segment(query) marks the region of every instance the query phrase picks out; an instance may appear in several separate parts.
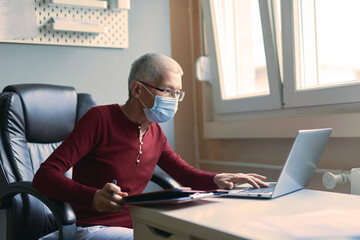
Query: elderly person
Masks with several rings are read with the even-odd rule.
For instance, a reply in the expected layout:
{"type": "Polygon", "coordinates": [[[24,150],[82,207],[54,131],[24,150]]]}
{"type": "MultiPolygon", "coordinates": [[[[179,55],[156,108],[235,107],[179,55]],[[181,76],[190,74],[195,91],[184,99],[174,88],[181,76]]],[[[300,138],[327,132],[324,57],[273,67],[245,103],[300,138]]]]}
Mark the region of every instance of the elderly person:
{"type": "Polygon", "coordinates": [[[132,222],[128,207],[121,204],[122,198],[128,195],[139,194],[144,190],[151,178],[156,164],[183,185],[196,189],[233,188],[234,184],[247,182],[257,188],[269,186],[264,181],[266,177],[255,174],[235,174],[225,173],[217,174],[198,170],[187,164],[169,145],[165,136],[158,123],[170,120],[177,111],[179,102],[183,100],[185,93],[181,91],[183,70],[176,61],[166,56],[157,54],[146,54],[135,61],[132,65],[129,77],[129,98],[124,105],[115,104],[95,107],[91,109],[82,117],[66,140],[58,147],[40,167],[33,181],[33,186],[41,193],[55,199],[70,203],[76,213],[78,230],[78,239],[133,239],[132,222]],[[69,179],[63,174],[73,166],[73,178],[69,179]],[[113,179],[117,179],[117,184],[112,183],[113,179]]]}

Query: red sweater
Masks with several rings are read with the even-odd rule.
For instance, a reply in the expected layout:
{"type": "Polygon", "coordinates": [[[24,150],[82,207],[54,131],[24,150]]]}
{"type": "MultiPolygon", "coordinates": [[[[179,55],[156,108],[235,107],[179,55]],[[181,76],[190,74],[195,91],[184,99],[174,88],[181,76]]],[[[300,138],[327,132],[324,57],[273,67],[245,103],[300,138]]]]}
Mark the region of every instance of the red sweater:
{"type": "Polygon", "coordinates": [[[82,117],[69,136],[49,157],[40,167],[33,180],[33,185],[36,190],[45,195],[60,201],[69,202],[74,209],[77,219],[77,225],[82,226],[98,225],[132,227],[132,220],[129,214],[128,206],[125,206],[125,210],[114,213],[104,212],[99,212],[92,208],[92,202],[95,192],[114,179],[117,179],[117,183],[121,190],[131,195],[142,193],[151,178],[156,164],[183,185],[198,189],[212,189],[217,188],[213,180],[215,174],[195,169],[189,165],[177,154],[173,151],[159,125],[152,123],[143,138],[142,152],[139,164],[136,164],[140,146],[139,137],[139,125],[129,120],[118,105],[97,106],[91,109],[82,117]],[[65,178],[64,173],[73,166],[73,179],[65,178]]]}

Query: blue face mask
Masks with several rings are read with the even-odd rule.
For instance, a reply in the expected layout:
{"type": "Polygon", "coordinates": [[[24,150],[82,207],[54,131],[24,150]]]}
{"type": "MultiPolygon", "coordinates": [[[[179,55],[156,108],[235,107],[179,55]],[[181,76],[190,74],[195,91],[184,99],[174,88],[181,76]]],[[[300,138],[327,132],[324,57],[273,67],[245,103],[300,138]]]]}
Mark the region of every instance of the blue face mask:
{"type": "Polygon", "coordinates": [[[156,95],[155,97],[154,104],[152,108],[146,108],[146,107],[141,100],[139,101],[143,104],[144,108],[144,112],[147,118],[150,122],[156,123],[160,123],[165,122],[173,118],[178,108],[178,100],[175,98],[156,95]]]}

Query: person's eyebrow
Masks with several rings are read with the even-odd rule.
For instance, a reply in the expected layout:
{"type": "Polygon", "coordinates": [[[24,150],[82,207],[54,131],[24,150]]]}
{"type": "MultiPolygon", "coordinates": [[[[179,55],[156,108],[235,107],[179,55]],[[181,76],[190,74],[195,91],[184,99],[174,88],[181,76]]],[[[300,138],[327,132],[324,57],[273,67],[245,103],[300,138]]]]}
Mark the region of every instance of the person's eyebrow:
{"type": "MultiPolygon", "coordinates": [[[[168,85],[164,85],[163,89],[167,89],[168,88],[175,91],[182,91],[182,89],[176,89],[172,86],[168,85]]],[[[162,88],[162,87],[161,86],[161,88],[162,88]]]]}

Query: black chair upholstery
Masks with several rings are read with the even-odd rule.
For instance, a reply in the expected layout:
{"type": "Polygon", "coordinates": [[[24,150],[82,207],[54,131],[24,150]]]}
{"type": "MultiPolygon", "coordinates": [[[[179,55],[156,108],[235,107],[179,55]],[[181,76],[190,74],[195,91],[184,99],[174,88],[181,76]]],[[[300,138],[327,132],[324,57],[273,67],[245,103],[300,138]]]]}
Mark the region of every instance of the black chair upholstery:
{"type": "Polygon", "coordinates": [[[36,192],[31,185],[33,177],[40,165],[68,135],[72,130],[77,120],[90,108],[96,105],[94,100],[89,94],[79,94],[71,87],[40,84],[20,84],[7,86],[0,95],[1,160],[0,192],[1,208],[6,210],[7,239],[37,239],[47,234],[59,229],[58,236],[62,239],[76,239],[76,216],[69,205],[49,199],[36,192]]]}
{"type": "MultiPolygon", "coordinates": [[[[88,94],[77,93],[73,87],[51,85],[45,84],[20,84],[6,87],[0,95],[0,205],[0,209],[6,209],[6,239],[37,239],[46,235],[50,236],[54,235],[56,239],[76,239],[76,217],[69,204],[50,199],[40,194],[32,188],[31,182],[40,165],[70,133],[78,120],[92,107],[96,105],[95,100],[88,94]],[[55,235],[51,233],[58,230],[55,235]]],[[[152,180],[162,188],[171,188],[181,186],[157,167],[152,180]]],[[[71,178],[71,171],[66,175],[71,178]]]]}

